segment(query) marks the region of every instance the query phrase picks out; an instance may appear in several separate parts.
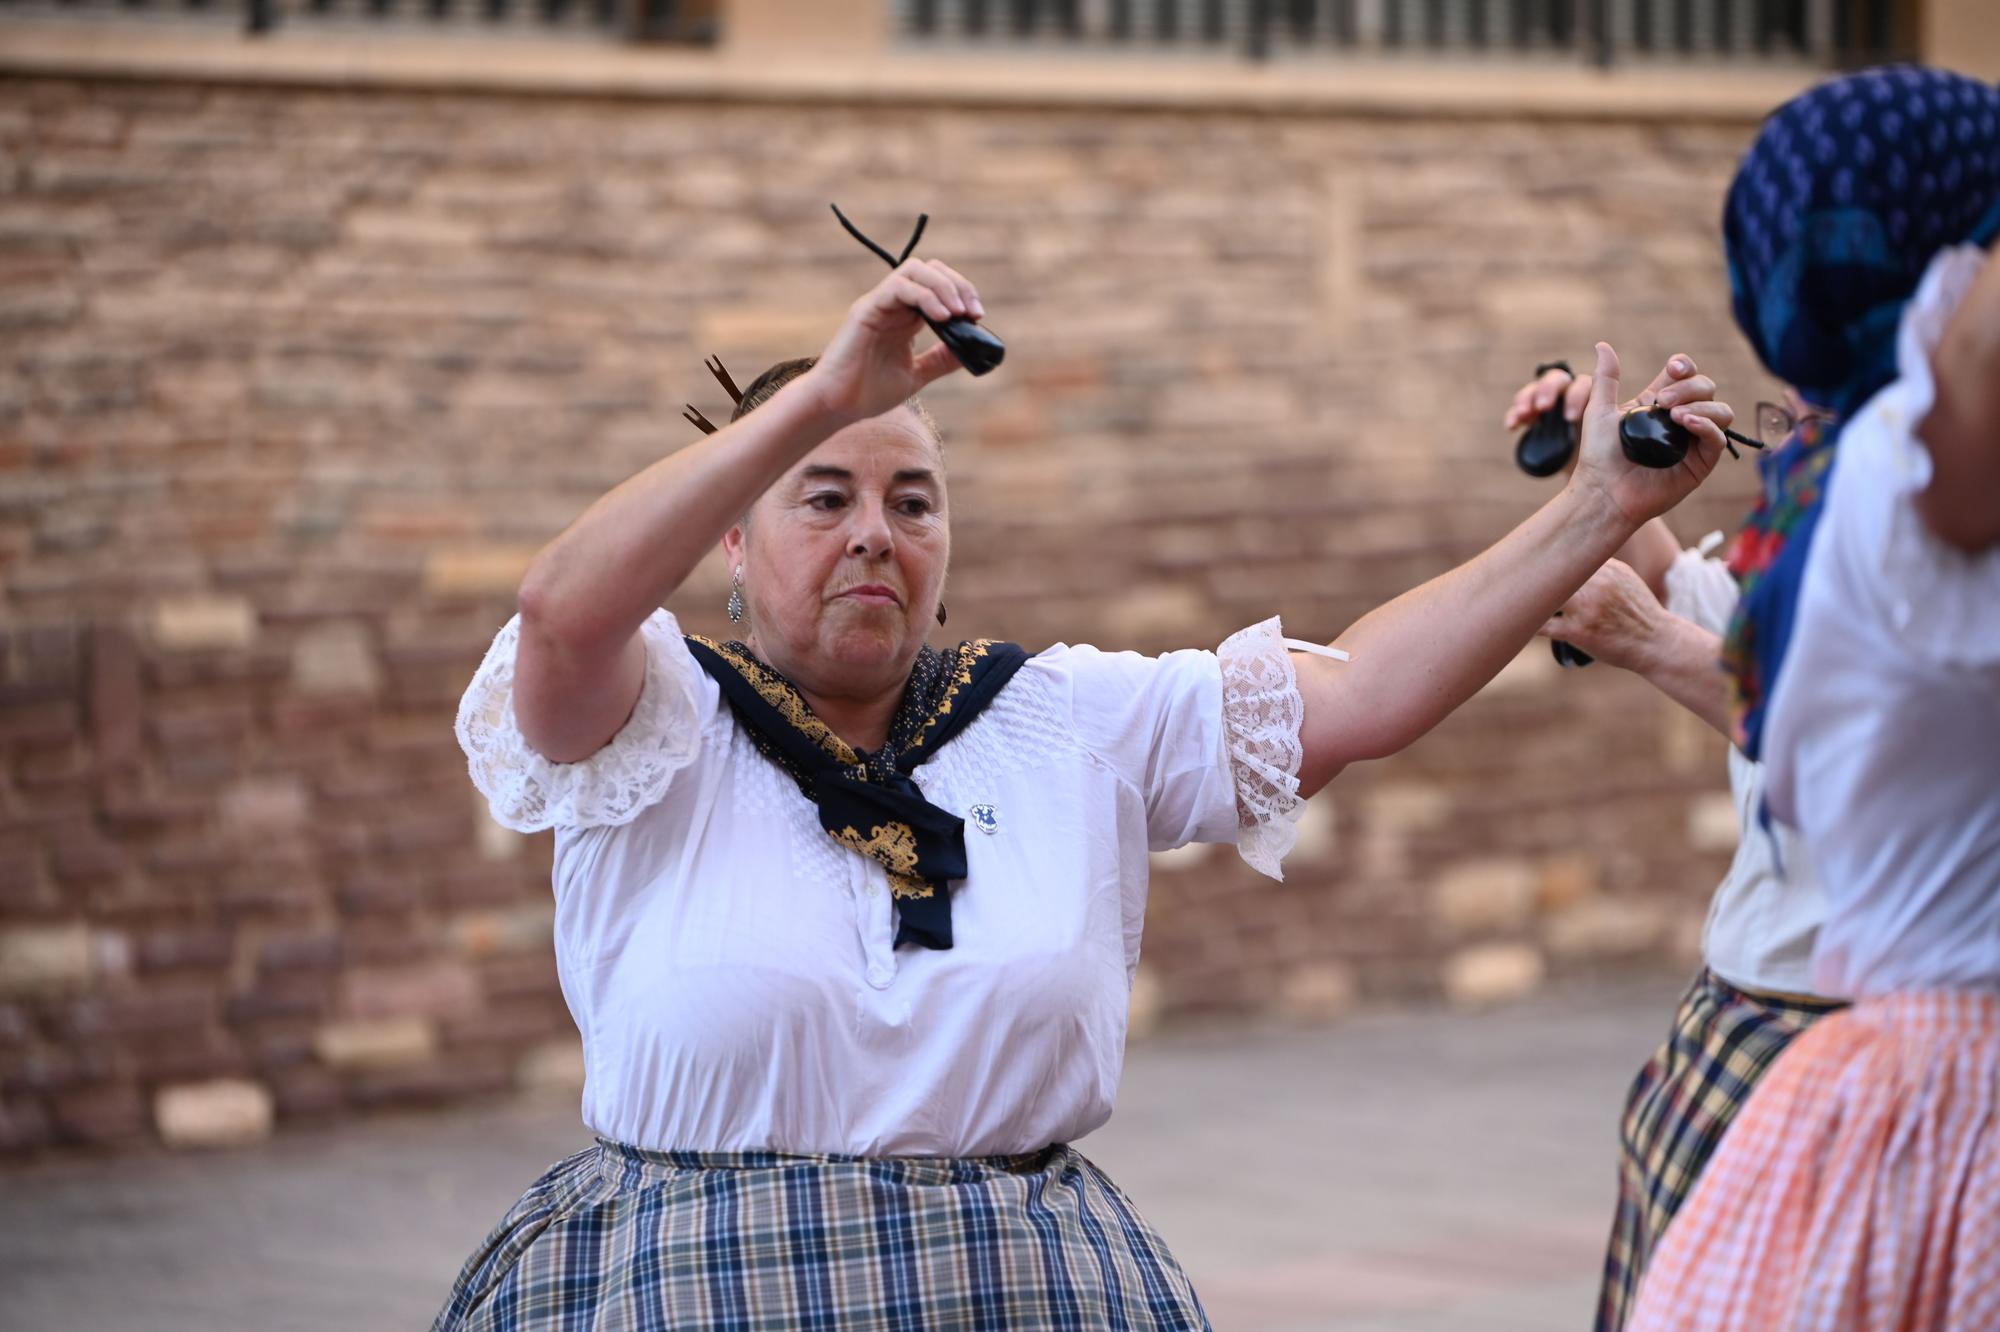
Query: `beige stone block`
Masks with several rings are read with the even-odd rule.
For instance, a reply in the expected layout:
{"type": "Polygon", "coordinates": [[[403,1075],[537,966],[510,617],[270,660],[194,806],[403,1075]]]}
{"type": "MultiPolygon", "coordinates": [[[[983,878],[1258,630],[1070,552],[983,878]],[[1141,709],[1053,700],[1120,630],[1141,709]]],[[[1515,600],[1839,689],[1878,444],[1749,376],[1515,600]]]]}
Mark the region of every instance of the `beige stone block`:
{"type": "Polygon", "coordinates": [[[1518,928],[1533,918],[1541,882],[1533,864],[1523,859],[1495,857],[1460,861],[1446,868],[1432,884],[1432,910],[1445,929],[1460,936],[1518,928]]]}
{"type": "MultiPolygon", "coordinates": [[[[729,349],[752,349],[773,359],[816,354],[846,317],[846,305],[825,304],[814,307],[796,304],[781,307],[721,306],[705,311],[700,320],[696,345],[729,349]]],[[[740,377],[739,382],[745,386],[761,367],[740,377]]]]}
{"type": "Polygon", "coordinates": [[[1446,996],[1453,1004],[1465,1007],[1480,1007],[1504,1002],[1527,995],[1541,984],[1545,976],[1545,965],[1539,953],[1526,944],[1490,944],[1465,949],[1453,955],[1446,963],[1442,978],[1446,996]]]}
{"type": "Polygon", "coordinates": [[[1481,694],[1501,696],[1533,692],[1549,687],[1561,673],[1546,642],[1536,638],[1479,690],[1481,694]]]}
{"type": "Polygon", "coordinates": [[[344,622],[317,627],[301,635],[294,645],[292,657],[292,679],[295,690],[305,695],[376,695],[381,688],[382,674],[373,639],[364,625],[344,622]]]}
{"type": "Polygon", "coordinates": [[[167,652],[189,652],[240,650],[248,647],[257,639],[258,623],[254,609],[246,599],[233,596],[212,595],[169,598],[153,605],[149,618],[150,637],[155,645],[167,652]]]}
{"type": "Polygon", "coordinates": [[[1115,599],[1105,608],[1102,620],[1104,641],[1119,645],[1165,638],[1185,638],[1203,620],[1206,604],[1201,595],[1192,588],[1180,585],[1154,585],[1133,589],[1115,599]]]}
{"type": "Polygon", "coordinates": [[[220,1080],[162,1088],[153,1101],[155,1124],[162,1141],[175,1148],[206,1148],[236,1146],[260,1141],[271,1136],[275,1109],[270,1092],[259,1083],[235,1079],[220,1080]]]}
{"type": "Polygon", "coordinates": [[[454,948],[468,956],[481,957],[495,954],[547,950],[551,945],[554,921],[554,906],[545,904],[470,913],[458,917],[450,926],[449,937],[454,948]]]}
{"type": "Polygon", "coordinates": [[[1209,857],[1215,848],[1213,844],[1203,843],[1190,843],[1181,847],[1151,853],[1149,858],[1151,869],[1155,872],[1187,871],[1199,868],[1209,857]]]}
{"type": "Polygon", "coordinates": [[[526,836],[495,821],[491,816],[484,798],[474,793],[475,807],[474,813],[475,847],[481,859],[491,862],[501,862],[517,859],[526,845],[526,836]]]}
{"type": "Polygon", "coordinates": [[[1576,330],[1603,327],[1605,315],[1605,289],[1602,281],[1563,278],[1544,271],[1522,278],[1492,277],[1479,283],[1478,297],[1496,326],[1508,328],[1557,329],[1572,335],[1576,330]]]}
{"type": "Polygon", "coordinates": [[[1142,964],[1133,980],[1128,1002],[1128,1039],[1142,1039],[1158,1030],[1163,1014],[1165,1003],[1164,989],[1151,969],[1142,964]]]}
{"type": "Polygon", "coordinates": [[[426,562],[424,578],[427,592],[442,596],[496,596],[510,594],[517,590],[528,567],[537,552],[536,548],[511,545],[492,545],[441,550],[432,553],[426,562]]]}
{"type": "Polygon", "coordinates": [[[477,245],[482,238],[478,226],[470,220],[434,214],[411,213],[369,208],[350,210],[346,220],[347,239],[365,244],[461,249],[477,245]]]}
{"type": "Polygon", "coordinates": [[[408,1016],[334,1023],[321,1028],[314,1036],[314,1052],[322,1062],[339,1069],[389,1067],[423,1063],[435,1058],[439,1044],[434,1024],[423,1018],[408,1016]]]}
{"type": "Polygon", "coordinates": [[[1597,898],[1577,903],[1551,916],[1543,928],[1543,938],[1550,955],[1562,960],[1628,957],[1653,951],[1664,942],[1670,925],[1665,909],[1660,903],[1618,898],[1597,898]]]}
{"type": "Polygon", "coordinates": [[[548,1041],[525,1052],[516,1063],[516,1084],[523,1089],[573,1092],[581,1089],[585,1082],[586,1070],[584,1053],[580,1040],[569,1038],[548,1041]]]}
{"type": "Polygon", "coordinates": [[[226,831],[241,836],[261,836],[296,831],[304,827],[310,816],[311,798],[301,778],[265,777],[237,782],[223,792],[218,803],[219,820],[226,831]]]}
{"type": "Polygon", "coordinates": [[[1301,1022],[1322,1023],[1337,1019],[1352,1010],[1358,997],[1358,985],[1351,969],[1337,963],[1323,962],[1293,968],[1285,977],[1278,996],[1278,1007],[1285,1016],[1301,1022]]]}
{"type": "Polygon", "coordinates": [[[1286,858],[1286,865],[1302,865],[1333,860],[1337,849],[1337,818],[1334,799],[1330,793],[1323,792],[1302,805],[1295,829],[1297,836],[1292,850],[1286,858]]]}
{"type": "Polygon", "coordinates": [[[1558,911],[1596,895],[1600,884],[1602,867],[1595,858],[1586,854],[1578,853],[1551,858],[1543,863],[1537,895],[1537,908],[1545,913],[1558,911]]]}
{"type": "Polygon", "coordinates": [[[0,994],[19,995],[62,992],[87,987],[93,976],[96,951],[89,928],[82,924],[20,926],[0,931],[0,994]]]}
{"type": "Polygon", "coordinates": [[[1365,823],[1372,829],[1388,829],[1401,832],[1423,832],[1442,826],[1449,818],[1452,808],[1451,794],[1443,787],[1419,783],[1395,783],[1378,786],[1367,794],[1364,806],[1365,823]]]}
{"type": "Polygon", "coordinates": [[[1734,798],[1726,792],[1715,792],[1696,797],[1689,806],[1687,827],[1689,842],[1698,850],[1721,853],[1734,851],[1738,845],[1742,829],[1734,798]]]}

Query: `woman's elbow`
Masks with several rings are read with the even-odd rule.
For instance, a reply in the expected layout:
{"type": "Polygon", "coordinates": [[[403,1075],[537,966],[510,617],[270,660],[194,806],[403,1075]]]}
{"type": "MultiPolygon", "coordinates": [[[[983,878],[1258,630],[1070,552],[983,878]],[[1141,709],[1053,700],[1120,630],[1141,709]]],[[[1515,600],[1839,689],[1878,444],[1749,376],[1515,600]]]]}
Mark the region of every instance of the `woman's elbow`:
{"type": "Polygon", "coordinates": [[[546,550],[530,564],[517,591],[517,603],[523,634],[567,654],[586,655],[601,647],[613,644],[629,635],[629,629],[611,623],[607,617],[594,613],[587,590],[576,589],[563,575],[560,558],[551,550],[546,550]]]}

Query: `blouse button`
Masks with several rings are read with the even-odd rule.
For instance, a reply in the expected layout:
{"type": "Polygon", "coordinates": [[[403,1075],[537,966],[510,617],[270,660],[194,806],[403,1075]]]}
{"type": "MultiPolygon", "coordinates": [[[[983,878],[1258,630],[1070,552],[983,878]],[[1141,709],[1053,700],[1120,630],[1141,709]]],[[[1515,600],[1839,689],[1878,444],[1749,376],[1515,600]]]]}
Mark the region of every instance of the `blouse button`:
{"type": "Polygon", "coordinates": [[[887,965],[876,961],[868,967],[866,975],[871,986],[878,989],[885,988],[893,979],[894,973],[887,965]]]}

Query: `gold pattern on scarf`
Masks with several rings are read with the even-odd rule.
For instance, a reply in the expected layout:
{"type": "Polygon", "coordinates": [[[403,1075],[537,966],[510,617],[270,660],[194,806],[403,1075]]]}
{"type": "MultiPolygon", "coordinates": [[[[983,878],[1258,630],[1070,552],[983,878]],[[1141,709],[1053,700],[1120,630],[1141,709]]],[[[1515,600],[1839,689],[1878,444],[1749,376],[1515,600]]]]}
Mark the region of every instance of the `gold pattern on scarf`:
{"type": "MultiPolygon", "coordinates": [[[[729,662],[770,706],[788,722],[843,764],[862,767],[860,755],[813,713],[803,697],[790,682],[755,659],[706,637],[690,636],[729,662]]],[[[932,730],[951,715],[957,694],[972,684],[974,664],[989,655],[996,640],[969,640],[961,645],[955,670],[943,698],[903,752],[922,748],[932,730]]]]}
{"type": "Polygon", "coordinates": [[[930,731],[951,714],[955,698],[960,690],[971,685],[974,664],[988,655],[995,640],[971,640],[962,645],[956,670],[943,698],[933,713],[908,746],[906,751],[922,748],[930,731]]]}
{"type": "Polygon", "coordinates": [[[847,826],[834,835],[836,839],[862,855],[880,862],[887,870],[893,894],[896,898],[928,898],[934,895],[934,886],[916,874],[918,855],[914,829],[907,823],[893,821],[872,828],[870,836],[864,838],[854,826],[847,826]]]}
{"type": "Polygon", "coordinates": [[[812,712],[801,695],[788,681],[756,660],[710,639],[694,636],[696,640],[728,661],[769,705],[778,711],[788,723],[826,750],[841,763],[859,767],[861,760],[855,750],[812,712]]]}

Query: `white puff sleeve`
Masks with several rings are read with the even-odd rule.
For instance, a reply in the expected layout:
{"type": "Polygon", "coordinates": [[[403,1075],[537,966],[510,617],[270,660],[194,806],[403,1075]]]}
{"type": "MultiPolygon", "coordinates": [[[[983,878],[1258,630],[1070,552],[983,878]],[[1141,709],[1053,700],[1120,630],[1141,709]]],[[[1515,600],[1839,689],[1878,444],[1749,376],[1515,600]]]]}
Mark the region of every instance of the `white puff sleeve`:
{"type": "Polygon", "coordinates": [[[494,821],[515,831],[534,832],[554,827],[577,828],[624,825],[664,796],[674,776],[691,763],[698,752],[706,707],[702,687],[707,678],[686,648],[674,618],[662,609],[648,618],[641,631],[647,657],[645,678],[631,717],[610,742],[589,758],[573,763],[552,763],[530,747],[518,726],[511,701],[520,618],[516,615],[498,633],[460,703],[454,728],[475,786],[486,797],[494,821]]]}
{"type": "Polygon", "coordinates": [[[1842,433],[1821,536],[1839,567],[1829,571],[1864,612],[1915,657],[1943,666],[1989,666],[2000,662],[2000,550],[1968,555],[1935,537],[1917,510],[1913,499],[1931,484],[1934,466],[1917,430],[1933,406],[1936,388],[1930,359],[1953,313],[1971,289],[1987,258],[1977,247],[1963,246],[1942,251],[1933,261],[1898,330],[1898,380],[1867,403],[1842,433]]]}
{"type": "Polygon", "coordinates": [[[1239,827],[1237,843],[1240,856],[1249,866],[1274,879],[1282,879],[1282,861],[1296,843],[1304,802],[1300,796],[1298,775],[1303,757],[1301,734],[1304,710],[1295,669],[1278,616],[1233,633],[1218,649],[1222,677],[1225,742],[1234,784],[1239,827]]]}

